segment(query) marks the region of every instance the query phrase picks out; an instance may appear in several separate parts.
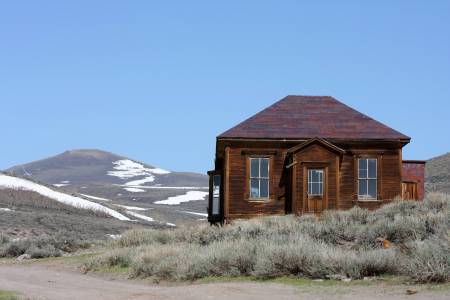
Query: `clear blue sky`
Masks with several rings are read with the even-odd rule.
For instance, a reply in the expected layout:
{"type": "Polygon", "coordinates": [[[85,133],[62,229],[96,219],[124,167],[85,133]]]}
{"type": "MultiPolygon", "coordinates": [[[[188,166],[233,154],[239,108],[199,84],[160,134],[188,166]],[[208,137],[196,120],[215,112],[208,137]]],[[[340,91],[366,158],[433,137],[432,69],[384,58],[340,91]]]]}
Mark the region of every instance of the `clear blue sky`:
{"type": "Polygon", "coordinates": [[[3,1],[0,8],[0,108],[1,132],[0,169],[53,155],[69,149],[86,148],[103,149],[172,170],[204,172],[213,167],[215,136],[288,94],[330,95],[412,137],[412,143],[404,149],[404,159],[426,159],[450,151],[450,1],[382,1],[363,4],[359,1],[219,1],[90,1],[3,1]]]}

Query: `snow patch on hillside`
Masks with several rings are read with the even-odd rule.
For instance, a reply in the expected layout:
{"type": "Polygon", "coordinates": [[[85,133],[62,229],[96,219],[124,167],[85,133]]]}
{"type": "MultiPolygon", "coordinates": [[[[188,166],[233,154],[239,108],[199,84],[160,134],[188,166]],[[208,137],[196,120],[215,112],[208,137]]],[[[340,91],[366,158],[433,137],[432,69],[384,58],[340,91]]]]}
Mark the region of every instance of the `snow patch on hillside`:
{"type": "Polygon", "coordinates": [[[113,204],[116,206],[121,207],[128,210],[144,211],[149,210],[154,208],[146,208],[131,206],[122,205],[118,204],[113,204]]]}
{"type": "Polygon", "coordinates": [[[151,217],[144,215],[131,211],[128,210],[127,213],[128,214],[137,218],[150,222],[154,222],[156,220],[151,217]]]}
{"type": "MultiPolygon", "coordinates": [[[[108,171],[107,175],[117,177],[124,180],[133,178],[138,177],[144,177],[142,178],[136,179],[125,183],[125,186],[138,187],[146,183],[150,183],[155,181],[155,175],[160,175],[172,173],[169,171],[158,168],[147,168],[141,164],[128,159],[114,161],[113,164],[114,166],[112,171],[108,171]]],[[[143,192],[143,190],[139,190],[134,188],[126,188],[124,189],[130,192],[143,192]]]]}
{"type": "Polygon", "coordinates": [[[107,236],[114,240],[119,238],[122,236],[119,234],[107,234],[107,236]]]}
{"type": "Polygon", "coordinates": [[[53,190],[45,186],[24,179],[1,174],[0,175],[0,189],[5,189],[26,190],[36,192],[44,196],[65,204],[79,208],[86,209],[103,212],[117,219],[125,221],[129,221],[130,219],[116,211],[99,204],[84,199],[59,192],[53,190]]]}
{"type": "Polygon", "coordinates": [[[127,179],[139,176],[142,176],[158,174],[159,175],[172,173],[169,171],[158,168],[147,168],[141,164],[128,159],[123,160],[119,160],[112,163],[116,166],[113,167],[115,171],[108,171],[108,175],[118,177],[122,179],[127,179]]]}
{"type": "Polygon", "coordinates": [[[179,210],[179,212],[190,214],[195,215],[206,217],[209,215],[205,213],[192,212],[190,211],[185,211],[179,210]]]}
{"type": "Polygon", "coordinates": [[[139,188],[131,187],[127,187],[129,188],[125,188],[123,189],[129,192],[136,193],[146,192],[145,191],[145,190],[139,188]]]}
{"type": "Polygon", "coordinates": [[[57,184],[53,184],[53,186],[58,187],[62,187],[70,185],[70,181],[61,181],[61,182],[57,184]]]}
{"type": "Polygon", "coordinates": [[[183,202],[195,201],[202,200],[208,195],[208,192],[198,191],[188,191],[188,192],[182,195],[180,195],[167,198],[169,199],[154,202],[155,204],[174,205],[178,205],[183,202]]]}
{"type": "Polygon", "coordinates": [[[84,194],[79,194],[81,195],[88,198],[95,200],[104,201],[112,201],[109,199],[103,198],[95,196],[84,194]]]}
{"type": "MultiPolygon", "coordinates": [[[[141,214],[128,210],[127,209],[127,214],[128,214],[135,217],[136,218],[144,220],[150,222],[155,222],[162,223],[157,221],[154,218],[141,214]]],[[[177,226],[175,225],[177,224],[170,223],[165,223],[165,225],[173,227],[177,226]]]]}
{"type": "Polygon", "coordinates": [[[178,190],[176,189],[183,190],[208,190],[209,188],[210,187],[205,187],[187,186],[164,186],[157,185],[153,186],[139,186],[139,188],[144,189],[171,189],[178,190]]]}
{"type": "Polygon", "coordinates": [[[126,186],[139,186],[146,183],[151,182],[152,182],[156,179],[155,178],[154,176],[148,176],[142,179],[132,181],[128,182],[125,183],[126,186]]]}

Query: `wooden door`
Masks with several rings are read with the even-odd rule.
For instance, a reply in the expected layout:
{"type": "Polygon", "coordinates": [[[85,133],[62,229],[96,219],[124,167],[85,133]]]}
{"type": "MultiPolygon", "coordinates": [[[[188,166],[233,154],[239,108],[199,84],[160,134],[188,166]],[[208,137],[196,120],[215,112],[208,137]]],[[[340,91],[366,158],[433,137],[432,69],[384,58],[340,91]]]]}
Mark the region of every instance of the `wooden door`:
{"type": "Polygon", "coordinates": [[[418,195],[417,182],[402,182],[402,199],[407,200],[418,200],[418,195]]]}
{"type": "Polygon", "coordinates": [[[327,185],[327,168],[315,167],[306,167],[305,170],[304,182],[305,192],[304,199],[306,199],[306,212],[313,213],[320,213],[327,208],[327,196],[328,192],[327,185]]]}

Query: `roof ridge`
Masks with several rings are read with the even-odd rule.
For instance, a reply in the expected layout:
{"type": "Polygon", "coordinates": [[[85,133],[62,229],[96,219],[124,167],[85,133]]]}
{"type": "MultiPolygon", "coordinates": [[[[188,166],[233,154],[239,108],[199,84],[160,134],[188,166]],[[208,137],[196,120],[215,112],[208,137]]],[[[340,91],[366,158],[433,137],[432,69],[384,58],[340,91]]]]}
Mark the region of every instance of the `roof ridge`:
{"type": "Polygon", "coordinates": [[[300,97],[317,98],[333,98],[334,100],[334,97],[329,95],[304,95],[294,94],[290,94],[288,95],[283,98],[292,97],[300,97]]]}

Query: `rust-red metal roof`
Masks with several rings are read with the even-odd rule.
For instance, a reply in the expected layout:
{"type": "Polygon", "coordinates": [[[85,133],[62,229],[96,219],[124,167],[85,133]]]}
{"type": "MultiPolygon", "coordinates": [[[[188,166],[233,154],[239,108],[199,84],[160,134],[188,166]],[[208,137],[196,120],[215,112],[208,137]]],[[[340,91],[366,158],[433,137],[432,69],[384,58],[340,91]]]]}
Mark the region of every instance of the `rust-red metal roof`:
{"type": "Polygon", "coordinates": [[[409,137],[361,113],[346,105],[332,97],[326,96],[287,96],[279,101],[218,136],[219,138],[292,139],[324,138],[337,139],[372,139],[395,140],[409,140],[409,137]]]}

